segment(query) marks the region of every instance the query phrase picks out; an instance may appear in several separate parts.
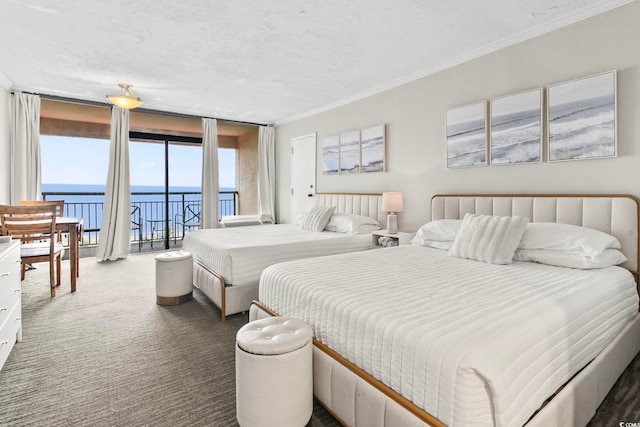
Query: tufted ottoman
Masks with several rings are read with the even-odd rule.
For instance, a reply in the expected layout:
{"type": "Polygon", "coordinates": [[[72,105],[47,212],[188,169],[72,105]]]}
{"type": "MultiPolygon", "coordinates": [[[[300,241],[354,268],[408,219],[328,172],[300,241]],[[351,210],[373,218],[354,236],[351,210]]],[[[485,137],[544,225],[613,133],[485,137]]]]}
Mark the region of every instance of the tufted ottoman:
{"type": "Polygon", "coordinates": [[[156,263],[156,286],[157,304],[162,305],[177,305],[188,301],[192,299],[193,280],[193,266],[191,253],[180,250],[180,251],[161,253],[155,257],[156,263]]]}
{"type": "Polygon", "coordinates": [[[310,327],[300,320],[281,317],[270,317],[248,323],[238,331],[236,339],[236,399],[237,419],[241,427],[267,426],[290,427],[301,427],[306,425],[312,414],[313,404],[312,332],[310,327]]]}

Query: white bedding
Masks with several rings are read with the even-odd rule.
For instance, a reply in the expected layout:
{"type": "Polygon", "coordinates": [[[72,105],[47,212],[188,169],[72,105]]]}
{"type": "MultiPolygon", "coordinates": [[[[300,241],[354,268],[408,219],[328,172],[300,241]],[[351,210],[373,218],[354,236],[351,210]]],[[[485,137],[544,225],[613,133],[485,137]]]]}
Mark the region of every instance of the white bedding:
{"type": "Polygon", "coordinates": [[[586,271],[521,262],[505,265],[496,265],[449,257],[446,251],[411,245],[284,263],[267,268],[261,277],[259,293],[260,301],[281,315],[296,317],[311,325],[316,338],[444,423],[454,426],[487,425],[522,426],[548,397],[598,354],[607,343],[638,313],[638,298],[634,279],[627,270],[617,267],[586,271]]]}
{"type": "Polygon", "coordinates": [[[191,253],[195,259],[224,278],[226,284],[237,286],[257,284],[261,273],[265,268],[277,262],[370,249],[372,245],[371,234],[348,235],[344,233],[328,232],[315,232],[301,229],[299,225],[290,224],[267,225],[198,230],[186,234],[182,248],[191,253]]]}

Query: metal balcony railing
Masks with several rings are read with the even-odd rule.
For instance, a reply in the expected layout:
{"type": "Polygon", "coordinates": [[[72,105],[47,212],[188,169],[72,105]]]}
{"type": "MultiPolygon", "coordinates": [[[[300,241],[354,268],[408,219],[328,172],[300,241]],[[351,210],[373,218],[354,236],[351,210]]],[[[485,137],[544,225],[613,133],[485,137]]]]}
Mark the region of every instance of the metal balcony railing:
{"type": "MultiPolygon", "coordinates": [[[[156,242],[165,240],[167,231],[171,239],[182,238],[185,232],[199,227],[199,216],[201,209],[201,192],[169,192],[169,229],[166,230],[164,192],[131,192],[131,242],[140,245],[147,242],[156,242]]],[[[102,221],[105,193],[99,192],[43,192],[43,200],[65,200],[64,216],[82,218],[84,225],[84,233],[81,246],[85,247],[96,246],[102,221]]],[[[237,214],[238,191],[219,191],[218,217],[237,214]]]]}

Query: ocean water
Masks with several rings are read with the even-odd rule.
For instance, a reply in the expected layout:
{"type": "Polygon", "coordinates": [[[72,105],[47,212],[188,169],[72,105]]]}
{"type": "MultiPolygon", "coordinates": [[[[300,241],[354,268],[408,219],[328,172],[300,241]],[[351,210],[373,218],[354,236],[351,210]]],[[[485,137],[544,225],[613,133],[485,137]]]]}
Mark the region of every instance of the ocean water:
{"type": "MultiPolygon", "coordinates": [[[[64,193],[62,194],[46,194],[46,200],[65,200],[65,215],[83,218],[85,229],[96,229],[101,227],[105,185],[75,184],[60,184],[42,183],[42,193],[64,193]],[[98,194],[75,194],[73,193],[100,193],[98,194]]],[[[147,220],[164,219],[165,214],[164,205],[164,186],[131,186],[131,204],[140,208],[140,216],[142,221],[143,235],[148,234],[151,225],[147,220]]],[[[170,187],[169,204],[169,218],[172,222],[176,220],[176,214],[182,214],[187,205],[196,213],[200,213],[201,197],[201,187],[170,187]],[[195,194],[183,194],[181,193],[197,193],[195,194]]],[[[233,215],[233,194],[219,194],[219,216],[233,215]]],[[[232,192],[236,189],[224,187],[219,190],[232,192]]],[[[132,219],[137,218],[137,214],[132,219]]]]}
{"type": "Polygon", "coordinates": [[[477,166],[486,164],[486,136],[485,119],[471,120],[452,125],[447,125],[447,161],[448,167],[477,166]]]}
{"type": "Polygon", "coordinates": [[[524,111],[519,111],[511,114],[507,114],[492,118],[491,129],[491,164],[502,164],[526,162],[536,162],[540,161],[541,155],[541,118],[539,109],[524,111]]]}
{"type": "Polygon", "coordinates": [[[610,95],[550,106],[549,111],[549,136],[550,160],[564,160],[597,157],[615,156],[615,101],[613,95],[610,95]]]}

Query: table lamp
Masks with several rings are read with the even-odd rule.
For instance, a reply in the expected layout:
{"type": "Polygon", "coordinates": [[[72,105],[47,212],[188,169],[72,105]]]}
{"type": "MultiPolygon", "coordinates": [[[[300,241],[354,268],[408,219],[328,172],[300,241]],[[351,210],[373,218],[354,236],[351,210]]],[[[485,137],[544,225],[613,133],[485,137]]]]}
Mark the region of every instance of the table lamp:
{"type": "Polygon", "coordinates": [[[382,205],[381,210],[384,212],[388,212],[387,221],[387,232],[391,234],[395,234],[398,232],[397,219],[396,213],[404,210],[402,192],[384,192],[382,195],[382,205]]]}

